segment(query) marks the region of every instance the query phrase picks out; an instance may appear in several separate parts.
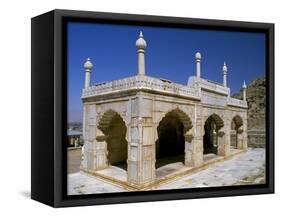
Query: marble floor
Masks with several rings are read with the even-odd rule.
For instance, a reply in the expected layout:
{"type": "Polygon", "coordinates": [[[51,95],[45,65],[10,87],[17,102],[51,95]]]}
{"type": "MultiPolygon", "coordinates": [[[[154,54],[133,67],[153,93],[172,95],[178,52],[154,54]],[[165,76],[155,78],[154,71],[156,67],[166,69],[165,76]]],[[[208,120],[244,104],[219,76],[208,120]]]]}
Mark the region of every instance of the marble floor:
{"type": "MultiPolygon", "coordinates": [[[[240,154],[230,159],[210,165],[208,168],[182,177],[168,183],[165,183],[154,188],[152,190],[170,189],[191,188],[211,187],[220,186],[255,184],[265,183],[265,149],[259,148],[254,149],[248,149],[248,151],[240,154]]],[[[68,175],[68,195],[83,194],[108,193],[111,192],[123,192],[128,190],[120,185],[110,182],[101,179],[81,172],[76,172],[68,175]]],[[[99,171],[101,175],[111,176],[122,181],[126,181],[127,174],[125,170],[117,167],[111,167],[107,169],[99,171]]],[[[180,169],[184,168],[184,166],[181,162],[177,162],[160,167],[156,171],[156,175],[159,177],[163,176],[180,169]]],[[[204,160],[214,159],[214,156],[206,156],[204,160]]]]}

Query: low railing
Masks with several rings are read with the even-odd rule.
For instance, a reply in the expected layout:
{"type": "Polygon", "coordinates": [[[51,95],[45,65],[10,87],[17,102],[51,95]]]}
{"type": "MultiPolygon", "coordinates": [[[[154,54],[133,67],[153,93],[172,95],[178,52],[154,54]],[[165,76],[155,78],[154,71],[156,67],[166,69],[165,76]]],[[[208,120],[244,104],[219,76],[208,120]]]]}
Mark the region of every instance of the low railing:
{"type": "Polygon", "coordinates": [[[192,88],[185,85],[183,85],[171,82],[167,80],[163,79],[154,78],[149,76],[141,76],[137,75],[137,76],[130,77],[109,82],[100,83],[83,90],[83,94],[82,97],[87,97],[99,95],[99,94],[110,93],[115,91],[119,91],[132,89],[139,88],[146,88],[152,90],[175,94],[192,97],[198,98],[200,97],[199,92],[192,88]]]}
{"type": "Polygon", "coordinates": [[[241,100],[235,98],[229,97],[228,101],[228,105],[236,106],[240,107],[247,108],[247,101],[241,100]]]}
{"type": "Polygon", "coordinates": [[[225,87],[220,84],[216,82],[211,81],[204,79],[201,78],[199,82],[201,87],[202,88],[204,89],[213,91],[224,95],[228,95],[229,93],[229,88],[225,87]]]}

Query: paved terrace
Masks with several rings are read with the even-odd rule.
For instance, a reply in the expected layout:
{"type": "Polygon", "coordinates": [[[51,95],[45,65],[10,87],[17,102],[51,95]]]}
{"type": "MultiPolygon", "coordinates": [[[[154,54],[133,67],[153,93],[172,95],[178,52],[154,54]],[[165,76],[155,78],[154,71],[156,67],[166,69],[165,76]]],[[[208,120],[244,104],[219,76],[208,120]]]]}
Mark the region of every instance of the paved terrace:
{"type": "MultiPolygon", "coordinates": [[[[254,149],[250,149],[246,152],[240,154],[228,160],[216,163],[211,165],[206,169],[187,175],[169,183],[165,183],[154,188],[151,189],[155,190],[168,189],[193,188],[224,186],[234,185],[257,184],[261,184],[265,182],[265,149],[261,148],[256,148],[254,149]]],[[[119,185],[113,184],[92,176],[86,174],[84,173],[76,172],[68,175],[68,194],[72,195],[75,194],[92,194],[97,193],[120,192],[128,191],[129,190],[119,185]]],[[[114,173],[121,178],[124,176],[124,170],[115,167],[106,172],[114,173]]],[[[175,163],[169,167],[174,167],[181,166],[175,163]]]]}

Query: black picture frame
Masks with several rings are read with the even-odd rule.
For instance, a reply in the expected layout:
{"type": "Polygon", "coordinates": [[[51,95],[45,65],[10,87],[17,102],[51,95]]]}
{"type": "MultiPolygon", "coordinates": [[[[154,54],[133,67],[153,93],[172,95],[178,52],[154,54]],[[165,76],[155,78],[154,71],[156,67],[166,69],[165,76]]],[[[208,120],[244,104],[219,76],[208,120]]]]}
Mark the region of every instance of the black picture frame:
{"type": "Polygon", "coordinates": [[[229,21],[185,18],[109,13],[63,10],[54,10],[31,19],[31,56],[32,62],[31,66],[32,74],[32,116],[31,173],[31,198],[54,207],[61,207],[106,204],[183,199],[216,197],[274,193],[274,24],[264,23],[229,21]],[[66,33],[66,25],[67,21],[114,23],[131,25],[136,24],[155,26],[186,27],[197,29],[204,29],[255,32],[262,32],[266,34],[266,96],[267,104],[266,113],[267,117],[266,124],[266,184],[238,186],[169,190],[132,192],[66,196],[66,148],[67,116],[66,112],[67,98],[67,81],[66,54],[67,50],[66,33]]]}

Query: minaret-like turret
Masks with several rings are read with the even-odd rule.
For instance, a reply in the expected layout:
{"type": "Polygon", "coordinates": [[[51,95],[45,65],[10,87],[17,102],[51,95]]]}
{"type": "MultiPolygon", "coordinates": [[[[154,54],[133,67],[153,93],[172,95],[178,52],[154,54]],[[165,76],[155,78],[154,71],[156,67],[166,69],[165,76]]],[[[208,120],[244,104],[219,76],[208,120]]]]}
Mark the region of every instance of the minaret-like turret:
{"type": "Polygon", "coordinates": [[[244,81],[242,86],[243,92],[243,101],[246,101],[246,88],[247,90],[246,82],[244,81]]]}
{"type": "Polygon", "coordinates": [[[200,67],[201,61],[201,54],[202,53],[198,52],[195,54],[196,64],[196,77],[199,78],[201,77],[201,65],[200,67]]]}
{"type": "Polygon", "coordinates": [[[223,86],[226,87],[227,87],[227,67],[225,61],[224,64],[222,68],[223,74],[223,86]]]}
{"type": "Polygon", "coordinates": [[[84,64],[85,74],[85,82],[84,87],[86,90],[89,86],[90,88],[91,78],[91,73],[93,65],[90,59],[91,58],[87,58],[87,59],[84,64]]]}
{"type": "Polygon", "coordinates": [[[145,50],[147,46],[146,41],[144,40],[142,32],[140,31],[139,37],[136,42],[136,46],[138,55],[138,75],[145,75],[145,50]]]}

